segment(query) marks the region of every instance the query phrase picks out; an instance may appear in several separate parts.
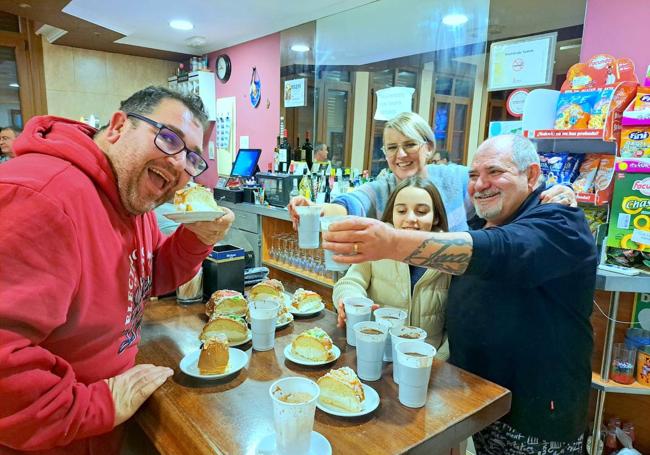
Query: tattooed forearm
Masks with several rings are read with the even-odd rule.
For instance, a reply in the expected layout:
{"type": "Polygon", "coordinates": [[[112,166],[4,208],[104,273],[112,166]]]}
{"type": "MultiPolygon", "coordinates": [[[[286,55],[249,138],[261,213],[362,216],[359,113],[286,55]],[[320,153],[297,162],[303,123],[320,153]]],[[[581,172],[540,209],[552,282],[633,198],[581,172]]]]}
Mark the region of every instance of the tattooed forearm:
{"type": "Polygon", "coordinates": [[[444,272],[457,275],[464,273],[468,265],[472,255],[472,241],[469,235],[465,234],[461,237],[453,238],[441,238],[438,236],[428,239],[423,242],[410,254],[403,260],[413,265],[437,269],[444,272]]]}

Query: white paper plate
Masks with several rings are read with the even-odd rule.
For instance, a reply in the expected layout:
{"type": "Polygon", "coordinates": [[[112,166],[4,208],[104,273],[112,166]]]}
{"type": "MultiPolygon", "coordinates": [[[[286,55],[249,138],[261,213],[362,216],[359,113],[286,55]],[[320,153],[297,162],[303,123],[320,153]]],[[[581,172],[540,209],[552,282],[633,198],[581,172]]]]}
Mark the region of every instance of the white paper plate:
{"type": "Polygon", "coordinates": [[[202,221],[213,221],[225,215],[227,213],[224,211],[191,211],[189,212],[182,211],[176,212],[165,213],[164,216],[173,221],[180,223],[190,223],[202,221]]]}
{"type": "Polygon", "coordinates": [[[248,334],[245,340],[236,343],[234,342],[229,342],[229,346],[232,347],[240,346],[244,344],[245,344],[251,340],[252,340],[252,332],[249,328],[248,333],[248,334]]]}
{"type": "Polygon", "coordinates": [[[325,361],[313,361],[309,360],[297,355],[293,354],[291,348],[291,343],[285,347],[284,352],[285,357],[289,360],[295,363],[302,365],[309,366],[313,366],[326,365],[332,363],[340,357],[341,353],[340,349],[335,345],[333,345],[332,350],[334,356],[332,359],[325,361]]]}
{"type": "MultiPolygon", "coordinates": [[[[309,451],[307,455],[332,455],[332,448],[328,440],[318,432],[312,431],[309,451]]],[[[277,455],[276,437],[275,432],[264,437],[258,444],[255,450],[255,455],[277,455]]]]}
{"type": "Polygon", "coordinates": [[[186,374],[193,377],[201,379],[215,379],[222,378],[235,373],[243,368],[248,361],[248,357],[246,353],[238,349],[229,348],[229,360],[227,368],[225,372],[220,374],[213,374],[203,375],[198,368],[198,362],[201,350],[199,349],[189,353],[180,362],[180,369],[186,374]]]}
{"type": "Polygon", "coordinates": [[[359,412],[348,412],[323,403],[318,400],[316,406],[322,411],[332,415],[343,417],[355,417],[362,416],[374,411],[378,406],[380,402],[380,398],[377,392],[371,387],[365,384],[362,384],[364,392],[365,398],[362,404],[362,410],[359,412]]]}
{"type": "Polygon", "coordinates": [[[283,323],[276,323],[276,330],[279,329],[283,328],[289,325],[294,320],[293,316],[290,312],[285,314],[287,315],[287,316],[283,323]]]}
{"type": "Polygon", "coordinates": [[[295,316],[305,317],[307,316],[311,316],[316,314],[323,310],[326,307],[322,301],[319,306],[311,310],[306,311],[302,312],[298,311],[294,308],[290,307],[289,311],[295,316]]]}

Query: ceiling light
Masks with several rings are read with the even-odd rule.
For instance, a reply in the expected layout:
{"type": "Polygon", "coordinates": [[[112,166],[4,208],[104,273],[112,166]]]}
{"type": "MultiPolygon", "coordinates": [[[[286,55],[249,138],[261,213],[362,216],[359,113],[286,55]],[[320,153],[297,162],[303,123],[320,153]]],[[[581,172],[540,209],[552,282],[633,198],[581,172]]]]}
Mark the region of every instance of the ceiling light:
{"type": "Polygon", "coordinates": [[[202,47],[207,41],[206,37],[200,36],[194,36],[185,40],[185,43],[189,46],[197,48],[202,47]]]}
{"type": "Polygon", "coordinates": [[[173,20],[169,22],[170,27],[171,27],[178,30],[192,30],[194,27],[192,23],[188,21],[184,20],[173,20]]]}
{"type": "Polygon", "coordinates": [[[10,86],[8,87],[19,88],[19,84],[17,83],[12,83],[8,85],[10,86]]]}
{"type": "Polygon", "coordinates": [[[310,49],[310,47],[304,44],[295,44],[291,46],[291,50],[297,52],[308,52],[310,49]]]}
{"type": "Polygon", "coordinates": [[[18,4],[18,7],[23,8],[30,8],[31,6],[30,4],[26,3],[22,3],[18,4]]]}
{"type": "Polygon", "coordinates": [[[463,14],[449,14],[445,16],[444,16],[442,20],[442,23],[449,26],[457,26],[465,24],[468,20],[467,16],[463,14]]]}
{"type": "Polygon", "coordinates": [[[574,44],[570,45],[564,45],[559,47],[560,52],[561,51],[573,49],[582,47],[581,46],[581,44],[574,44]]]}

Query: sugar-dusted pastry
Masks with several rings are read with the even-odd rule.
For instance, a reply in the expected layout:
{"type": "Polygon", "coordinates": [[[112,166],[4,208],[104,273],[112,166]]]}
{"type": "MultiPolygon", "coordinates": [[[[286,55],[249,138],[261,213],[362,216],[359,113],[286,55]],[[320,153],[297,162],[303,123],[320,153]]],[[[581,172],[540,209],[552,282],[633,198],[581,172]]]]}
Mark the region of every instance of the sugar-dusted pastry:
{"type": "Polygon", "coordinates": [[[293,340],[291,349],[292,353],[311,361],[321,361],[325,362],[334,358],[334,354],[332,351],[333,344],[331,339],[327,333],[318,327],[314,327],[301,333],[293,340]]]}
{"type": "Polygon", "coordinates": [[[294,320],[294,316],[290,313],[289,308],[284,302],[282,302],[279,307],[276,325],[279,325],[284,324],[290,322],[294,320]]]}
{"type": "Polygon", "coordinates": [[[203,342],[198,363],[198,368],[201,374],[205,375],[210,374],[221,374],[225,372],[227,368],[229,359],[228,342],[227,336],[223,333],[214,333],[209,336],[203,342]]]}
{"type": "Polygon", "coordinates": [[[220,314],[237,314],[242,315],[246,313],[246,301],[240,292],[232,290],[225,289],[223,290],[219,290],[214,292],[206,304],[206,315],[210,317],[215,311],[215,305],[217,301],[221,301],[219,305],[224,305],[221,310],[234,307],[236,311],[229,312],[220,310],[220,314]],[[222,299],[238,297],[242,300],[236,299],[233,301],[226,301],[222,299]]]}
{"type": "Polygon", "coordinates": [[[360,412],[362,409],[362,404],[365,399],[363,388],[355,372],[350,367],[344,367],[337,369],[333,369],[317,380],[320,391],[319,400],[324,403],[348,412],[360,412]]]}
{"type": "Polygon", "coordinates": [[[179,211],[185,211],[189,212],[194,211],[218,211],[223,212],[223,210],[215,201],[211,190],[203,186],[196,184],[190,184],[190,185],[177,191],[174,196],[174,202],[175,208],[179,211]]]}
{"type": "Polygon", "coordinates": [[[248,295],[249,300],[276,300],[282,302],[284,298],[284,288],[281,282],[275,279],[268,279],[262,281],[251,288],[248,295]]]}
{"type": "Polygon", "coordinates": [[[300,312],[306,312],[314,310],[320,308],[322,303],[322,299],[320,295],[315,292],[300,288],[294,293],[291,304],[294,310],[300,312]]]}
{"type": "Polygon", "coordinates": [[[243,317],[234,315],[214,315],[204,327],[199,338],[204,342],[214,334],[218,333],[222,333],[226,335],[230,344],[239,343],[245,341],[249,336],[249,329],[243,317]]]}

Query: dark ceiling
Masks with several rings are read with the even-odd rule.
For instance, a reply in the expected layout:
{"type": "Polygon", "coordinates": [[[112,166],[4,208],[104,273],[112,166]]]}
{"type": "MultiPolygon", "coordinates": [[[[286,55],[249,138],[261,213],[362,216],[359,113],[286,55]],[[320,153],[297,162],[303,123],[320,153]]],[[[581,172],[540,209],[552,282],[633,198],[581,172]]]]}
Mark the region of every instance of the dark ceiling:
{"type": "Polygon", "coordinates": [[[180,62],[186,60],[189,56],[185,54],[116,43],[113,41],[120,40],[124,35],[99,26],[62,12],[63,8],[68,4],[70,0],[0,0],[0,10],[35,21],[37,30],[43,23],[68,31],[65,35],[56,40],[54,44],[138,56],[168,60],[180,62]],[[22,8],[21,5],[30,5],[22,8]]]}

